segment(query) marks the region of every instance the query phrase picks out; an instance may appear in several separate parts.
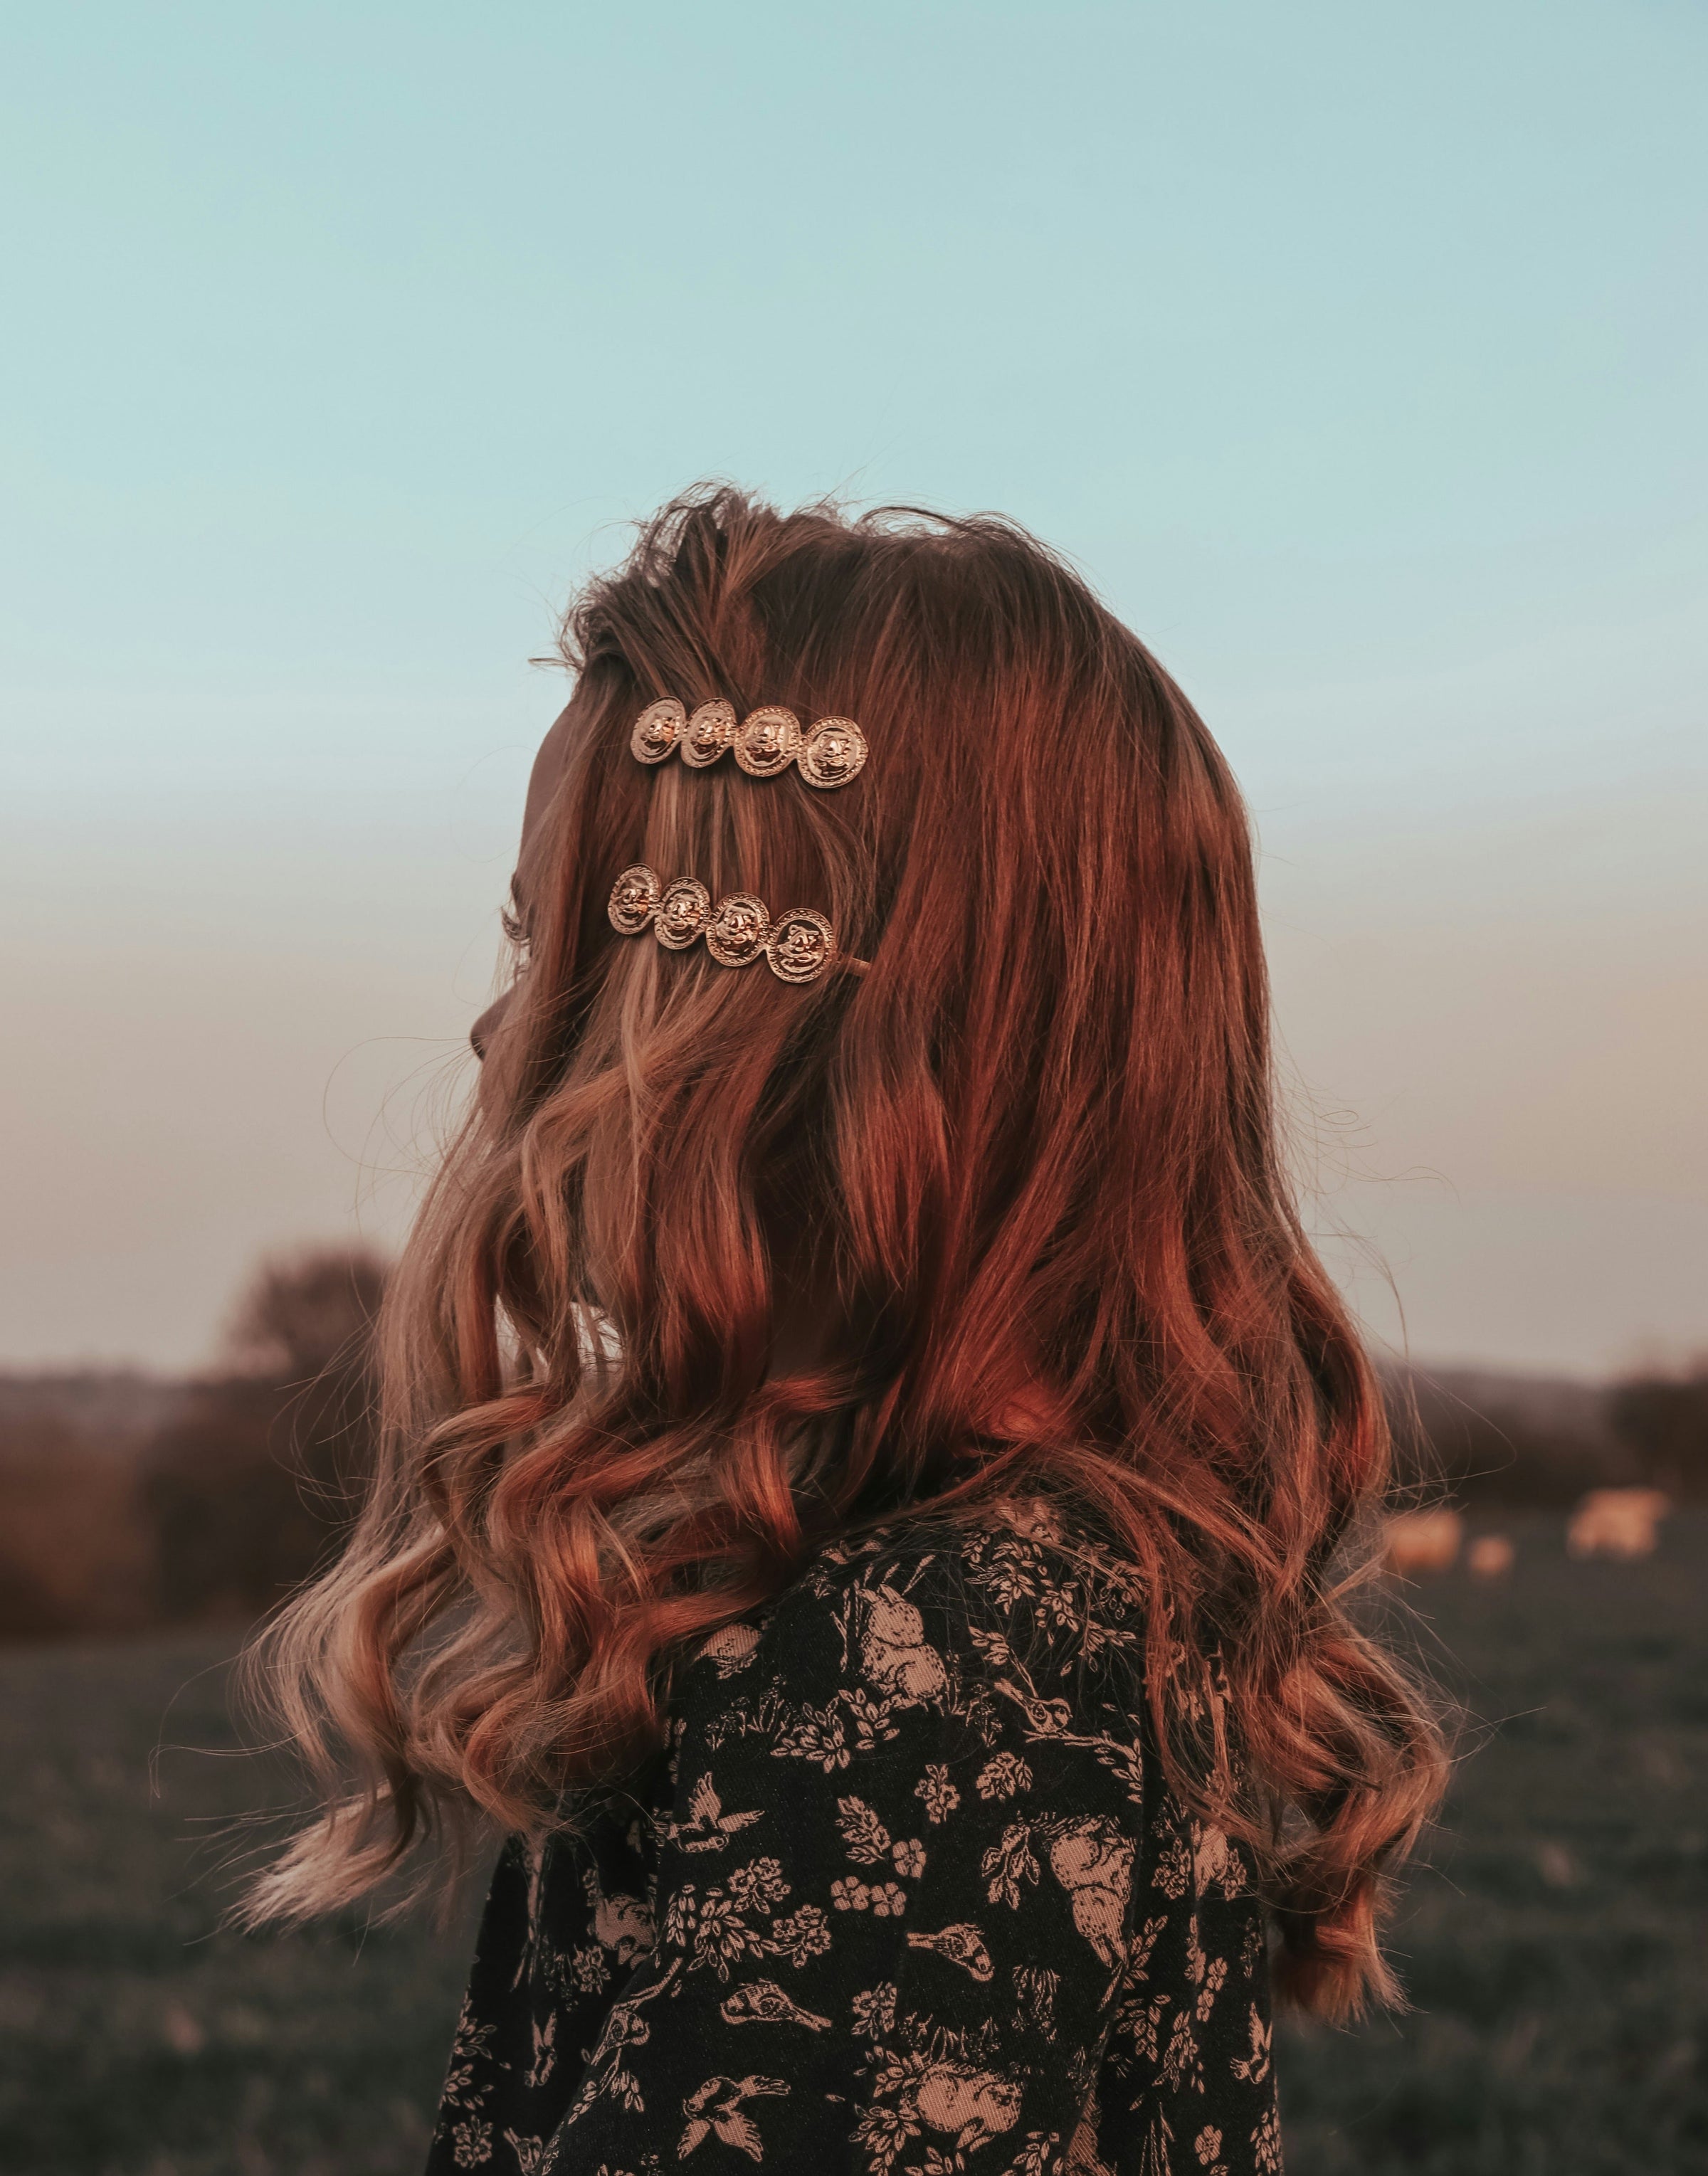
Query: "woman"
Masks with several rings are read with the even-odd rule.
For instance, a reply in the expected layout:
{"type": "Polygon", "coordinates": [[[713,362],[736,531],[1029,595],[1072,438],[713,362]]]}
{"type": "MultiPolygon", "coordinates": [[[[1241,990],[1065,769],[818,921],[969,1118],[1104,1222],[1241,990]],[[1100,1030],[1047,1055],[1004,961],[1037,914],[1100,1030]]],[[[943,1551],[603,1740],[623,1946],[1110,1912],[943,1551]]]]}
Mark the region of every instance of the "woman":
{"type": "Polygon", "coordinates": [[[510,920],[516,974],[476,1029],[480,1092],[423,1211],[389,1301],[387,1463],[345,1560],[291,1609],[270,1650],[291,1722],[322,1769],[329,1810],[262,1884],[256,1917],[306,1915],[361,1895],[427,1837],[505,1834],[429,2162],[432,2171],[857,2170],[874,2176],[1237,2176],[1281,2168],[1268,1987],[1330,2015],[1395,1994],[1376,1943],[1384,1883],[1439,1788],[1439,1739],[1402,1676],[1343,1614],[1335,1552],[1385,1472],[1381,1407],[1346,1315],[1296,1221],[1276,1143],[1251,843],[1237,789],[1203,725],[1157,664],[1062,565],[1003,520],[776,513],[726,491],[667,507],[565,625],[576,689],[535,765],[510,920]]]}

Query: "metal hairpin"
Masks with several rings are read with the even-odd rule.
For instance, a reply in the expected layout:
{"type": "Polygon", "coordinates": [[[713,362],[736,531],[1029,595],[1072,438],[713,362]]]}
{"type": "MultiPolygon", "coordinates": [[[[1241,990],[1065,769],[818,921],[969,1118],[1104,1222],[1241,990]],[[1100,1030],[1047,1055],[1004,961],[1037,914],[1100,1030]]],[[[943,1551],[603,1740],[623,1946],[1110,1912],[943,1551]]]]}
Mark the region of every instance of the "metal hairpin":
{"type": "Polygon", "coordinates": [[[805,729],[793,711],[778,704],[757,708],[739,721],[733,704],[721,699],[702,703],[690,713],[678,699],[669,696],[653,702],[639,715],[631,732],[631,751],[637,759],[650,765],[663,762],[676,750],[691,768],[706,768],[732,749],[738,765],[751,776],[775,777],[792,763],[808,786],[827,791],[849,783],[864,766],[868,750],[865,737],[855,721],[838,716],[821,718],[805,729]]]}
{"type": "Polygon", "coordinates": [[[707,889],[694,879],[679,879],[666,886],[651,868],[640,863],[625,869],[616,879],[607,905],[608,920],[619,934],[639,935],[650,924],[658,942],[670,949],[683,950],[702,938],[711,957],[723,966],[739,969],[764,957],[775,976],[791,983],[813,982],[837,966],[863,974],[869,963],[841,952],[829,919],[814,910],[797,908],[772,919],[764,902],[749,893],[733,893],[714,903],[707,889]]]}

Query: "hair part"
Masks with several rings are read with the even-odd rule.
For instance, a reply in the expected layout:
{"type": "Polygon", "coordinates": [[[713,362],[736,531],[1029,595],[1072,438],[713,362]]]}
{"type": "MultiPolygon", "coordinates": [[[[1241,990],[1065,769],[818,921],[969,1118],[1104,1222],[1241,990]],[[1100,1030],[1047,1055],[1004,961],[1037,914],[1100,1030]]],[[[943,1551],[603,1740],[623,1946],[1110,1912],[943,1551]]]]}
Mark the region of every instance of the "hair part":
{"type": "Polygon", "coordinates": [[[966,1513],[1039,1495],[1075,1507],[1135,1562],[1148,1590],[1147,1694],[1173,1787],[1256,1850],[1281,1940],[1280,1985],[1303,2007],[1330,2014],[1397,1993],[1378,1943],[1388,1879],[1440,1793],[1444,1755],[1425,1701],[1352,1617],[1336,1561],[1388,1473],[1382,1402],[1345,1308],[1297,1221],[1278,1142],[1252,845],[1242,799],[1210,734],[1160,665],[1060,561],[1005,520],[813,508],[785,516],[732,490],[704,490],[668,505],[566,617],[562,654],[576,673],[563,775],[518,872],[525,951],[470,1111],[433,1183],[386,1302],[383,1467],[348,1552],[268,1633],[260,1668],[329,1809],[251,1891],[251,1917],[304,1917],[360,1895],[432,1834],[549,1828],[565,1788],[619,1778],[658,1742],[670,1667],[686,1645],[777,1593],[823,1540],[863,1523],[966,1513]],[[604,911],[612,878],[631,862],[821,911],[871,971],[798,987],[613,934],[604,911]],[[627,738],[639,710],[663,694],[853,716],[873,753],[844,792],[633,761],[627,738]]]}

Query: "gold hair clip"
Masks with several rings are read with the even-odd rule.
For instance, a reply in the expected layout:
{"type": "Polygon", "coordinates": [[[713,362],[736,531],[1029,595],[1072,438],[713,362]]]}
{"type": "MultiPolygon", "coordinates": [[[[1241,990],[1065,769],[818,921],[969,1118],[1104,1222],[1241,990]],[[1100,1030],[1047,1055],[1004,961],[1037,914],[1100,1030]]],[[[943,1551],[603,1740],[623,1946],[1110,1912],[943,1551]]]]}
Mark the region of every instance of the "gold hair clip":
{"type": "Polygon", "coordinates": [[[650,923],[658,942],[670,949],[684,949],[703,937],[708,952],[722,966],[736,968],[749,966],[763,955],[777,977],[794,984],[814,982],[836,965],[864,974],[869,963],[840,952],[830,922],[815,910],[795,909],[772,920],[764,904],[753,895],[735,892],[714,904],[706,888],[693,879],[680,879],[666,887],[650,867],[634,864],[618,875],[609,897],[607,915],[618,933],[639,936],[650,923]]]}
{"type": "Polygon", "coordinates": [[[844,717],[824,717],[804,730],[795,714],[781,705],[763,705],[738,722],[735,707],[721,699],[702,703],[691,713],[674,697],[655,700],[642,712],[631,732],[631,753],[647,765],[661,763],[678,748],[683,762],[694,769],[708,767],[732,748],[737,764],[750,775],[764,778],[777,775],[792,762],[808,785],[824,791],[847,784],[859,773],[868,758],[868,744],[858,724],[844,717]]]}

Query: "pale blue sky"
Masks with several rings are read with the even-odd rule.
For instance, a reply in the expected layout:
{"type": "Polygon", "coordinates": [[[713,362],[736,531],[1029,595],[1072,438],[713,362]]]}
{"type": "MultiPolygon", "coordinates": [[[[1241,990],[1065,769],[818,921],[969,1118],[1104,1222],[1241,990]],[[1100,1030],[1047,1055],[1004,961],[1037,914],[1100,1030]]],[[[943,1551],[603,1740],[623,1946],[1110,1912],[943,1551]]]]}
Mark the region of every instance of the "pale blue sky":
{"type": "MultiPolygon", "coordinates": [[[[1658,1342],[1708,1342],[1708,1183],[1702,1150],[1708,545],[1704,255],[1708,11],[1694,2],[1091,5],[245,6],[8,9],[0,68],[4,242],[0,994],[10,1016],[0,1356],[194,1358],[258,1247],[400,1215],[425,1080],[454,1096],[447,1058],[486,987],[526,753],[559,692],[529,664],[576,576],[622,548],[623,522],[695,476],[730,475],[791,501],[825,491],[1009,510],[1069,552],[1183,680],[1228,748],[1259,811],[1281,1014],[1325,1221],[1368,1236],[1387,1261],[1419,1352],[1593,1370],[1658,1342]]],[[[1397,1334],[1392,1299],[1340,1250],[1375,1329],[1397,1334]]]]}

